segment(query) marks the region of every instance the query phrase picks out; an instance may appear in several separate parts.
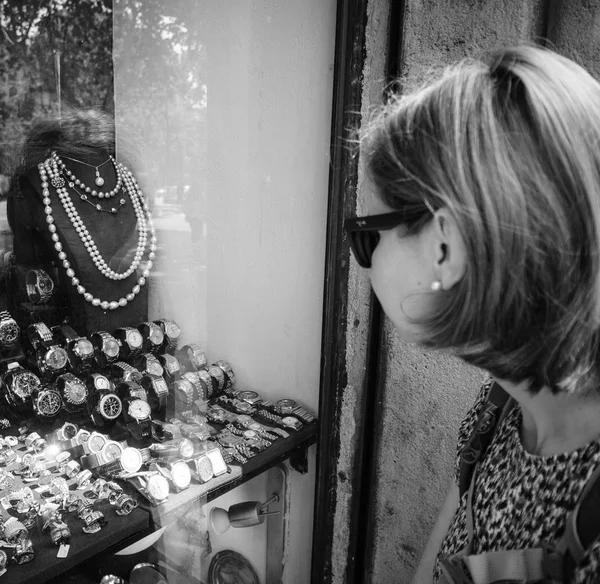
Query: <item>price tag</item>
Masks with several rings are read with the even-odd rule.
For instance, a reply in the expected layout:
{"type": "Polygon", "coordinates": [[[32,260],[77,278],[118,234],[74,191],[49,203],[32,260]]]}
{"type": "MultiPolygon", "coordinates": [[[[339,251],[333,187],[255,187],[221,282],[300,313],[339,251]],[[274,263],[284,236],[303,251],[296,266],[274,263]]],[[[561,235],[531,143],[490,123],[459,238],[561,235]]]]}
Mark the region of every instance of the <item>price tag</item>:
{"type": "Polygon", "coordinates": [[[70,549],[70,545],[68,544],[61,544],[58,551],[57,556],[57,558],[66,558],[68,554],[70,549]]]}

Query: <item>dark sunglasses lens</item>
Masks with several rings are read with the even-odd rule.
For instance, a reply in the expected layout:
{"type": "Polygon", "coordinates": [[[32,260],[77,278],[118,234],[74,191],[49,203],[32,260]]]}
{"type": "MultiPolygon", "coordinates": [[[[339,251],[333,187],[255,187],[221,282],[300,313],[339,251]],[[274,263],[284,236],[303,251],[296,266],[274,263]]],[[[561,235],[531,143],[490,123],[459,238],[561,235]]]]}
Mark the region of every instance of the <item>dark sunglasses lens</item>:
{"type": "Polygon", "coordinates": [[[379,241],[380,237],[378,231],[357,231],[351,233],[351,246],[354,254],[359,265],[364,268],[371,268],[371,263],[372,255],[379,241]]]}

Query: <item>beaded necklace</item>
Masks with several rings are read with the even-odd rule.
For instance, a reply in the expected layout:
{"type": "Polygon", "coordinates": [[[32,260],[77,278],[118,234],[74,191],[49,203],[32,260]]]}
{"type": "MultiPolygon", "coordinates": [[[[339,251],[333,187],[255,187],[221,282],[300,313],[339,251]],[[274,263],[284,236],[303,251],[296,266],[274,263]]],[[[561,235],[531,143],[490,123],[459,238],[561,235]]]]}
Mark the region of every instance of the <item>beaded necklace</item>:
{"type": "MultiPolygon", "coordinates": [[[[103,198],[111,198],[120,190],[122,183],[122,165],[116,163],[115,159],[109,155],[109,159],[113,164],[117,178],[116,186],[110,191],[104,192],[95,190],[90,187],[85,185],[82,181],[75,176],[72,171],[68,168],[55,151],[53,151],[50,156],[58,165],[70,184],[72,183],[82,189],[88,194],[94,197],[103,198]]],[[[105,183],[102,178],[100,184],[96,178],[96,185],[101,186],[105,183]]]]}
{"type": "Polygon", "coordinates": [[[58,158],[53,151],[50,158],[37,166],[41,181],[44,209],[49,231],[56,250],[68,277],[84,300],[104,310],[113,310],[125,306],[135,298],[148,278],[156,256],[157,240],[151,216],[136,180],[132,173],[120,163],[115,163],[120,173],[125,190],[129,196],[137,219],[138,241],[137,248],[131,265],[125,272],[119,273],[111,269],[102,256],[77,211],[67,191],[64,178],[60,175],[58,158]],[[149,250],[147,264],[136,284],[125,297],[111,301],[99,299],[81,285],[63,249],[54,221],[48,179],[57,192],[60,201],[69,219],[96,267],[107,279],[122,280],[128,277],[137,269],[141,262],[147,246],[149,250]],[[148,231],[150,235],[150,244],[148,245],[148,231]]]}

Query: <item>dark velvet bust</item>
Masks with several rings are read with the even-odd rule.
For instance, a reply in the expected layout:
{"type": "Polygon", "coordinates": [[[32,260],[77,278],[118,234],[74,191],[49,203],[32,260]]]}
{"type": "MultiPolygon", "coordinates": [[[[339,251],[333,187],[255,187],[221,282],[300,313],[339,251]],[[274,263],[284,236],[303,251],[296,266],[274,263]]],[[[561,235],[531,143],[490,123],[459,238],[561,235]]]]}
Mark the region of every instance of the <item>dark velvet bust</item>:
{"type": "MultiPolygon", "coordinates": [[[[89,334],[98,330],[112,331],[121,326],[135,326],[148,318],[148,284],[142,287],[141,292],[128,304],[115,310],[104,310],[84,300],[68,277],[52,241],[45,215],[39,170],[35,167],[19,176],[7,203],[7,215],[13,233],[15,269],[17,273],[13,286],[24,290],[24,276],[31,268],[44,269],[54,278],[56,286],[52,301],[52,310],[44,317],[57,321],[68,321],[79,334],[89,334]]],[[[133,260],[137,244],[136,216],[128,194],[123,187],[111,200],[88,196],[88,200],[100,204],[104,209],[117,208],[122,198],[127,202],[115,213],[101,212],[85,201],[73,190],[68,188],[69,196],[102,256],[110,268],[118,272],[125,272],[133,260]]],[[[101,300],[116,301],[130,293],[141,275],[140,268],[124,280],[111,280],[104,276],[95,265],[63,208],[55,188],[49,185],[52,215],[64,250],[77,278],[86,290],[101,300]]],[[[66,165],[85,185],[105,192],[113,189],[117,181],[116,173],[112,163],[105,164],[99,169],[105,185],[95,187],[95,168],[63,158],[66,165]]],[[[12,307],[18,314],[27,308],[26,298],[17,290],[12,293],[12,307]]],[[[108,156],[105,150],[99,152],[85,161],[93,165],[104,163],[108,156]]],[[[59,322],[47,322],[51,326],[59,322]]]]}

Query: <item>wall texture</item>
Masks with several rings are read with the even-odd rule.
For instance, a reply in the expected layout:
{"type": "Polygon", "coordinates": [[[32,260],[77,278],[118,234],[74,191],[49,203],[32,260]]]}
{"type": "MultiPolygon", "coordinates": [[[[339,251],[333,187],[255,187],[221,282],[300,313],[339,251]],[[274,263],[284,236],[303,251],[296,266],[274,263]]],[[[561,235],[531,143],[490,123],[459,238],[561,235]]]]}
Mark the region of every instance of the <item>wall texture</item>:
{"type": "MultiPolygon", "coordinates": [[[[378,430],[380,436],[376,485],[376,531],[370,582],[380,584],[410,581],[446,493],[452,471],[458,426],[485,375],[446,354],[424,352],[399,340],[390,323],[386,322],[382,341],[383,413],[378,430]]],[[[406,0],[400,60],[402,77],[401,86],[407,91],[419,85],[436,69],[478,50],[540,38],[544,33],[544,16],[540,2],[517,0],[406,0]]]]}

